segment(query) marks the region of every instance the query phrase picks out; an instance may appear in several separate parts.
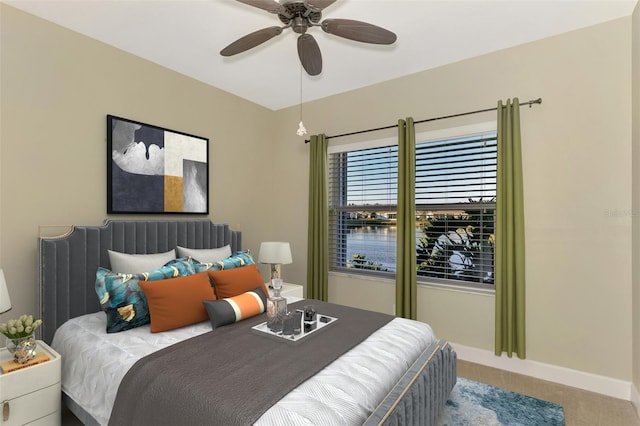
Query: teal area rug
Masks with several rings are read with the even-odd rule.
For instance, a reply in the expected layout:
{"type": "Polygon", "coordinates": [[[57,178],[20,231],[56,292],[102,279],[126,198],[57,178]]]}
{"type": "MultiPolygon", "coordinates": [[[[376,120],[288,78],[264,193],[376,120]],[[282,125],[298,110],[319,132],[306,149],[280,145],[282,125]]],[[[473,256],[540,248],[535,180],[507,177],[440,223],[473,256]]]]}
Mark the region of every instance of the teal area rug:
{"type": "Polygon", "coordinates": [[[439,426],[480,425],[529,426],[564,426],[564,412],[562,406],[549,402],[459,377],[447,403],[445,410],[439,421],[439,426]]]}

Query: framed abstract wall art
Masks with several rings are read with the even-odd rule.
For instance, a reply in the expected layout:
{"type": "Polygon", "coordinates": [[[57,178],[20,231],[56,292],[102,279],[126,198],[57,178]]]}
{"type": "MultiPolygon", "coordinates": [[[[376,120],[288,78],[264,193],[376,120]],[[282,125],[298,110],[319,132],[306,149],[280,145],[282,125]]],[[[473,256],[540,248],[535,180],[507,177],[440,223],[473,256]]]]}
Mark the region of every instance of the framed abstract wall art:
{"type": "Polygon", "coordinates": [[[168,214],[209,214],[208,183],[208,139],[110,115],[107,115],[107,213],[112,214],[117,213],[130,214],[134,213],[149,214],[163,213],[168,214]]]}

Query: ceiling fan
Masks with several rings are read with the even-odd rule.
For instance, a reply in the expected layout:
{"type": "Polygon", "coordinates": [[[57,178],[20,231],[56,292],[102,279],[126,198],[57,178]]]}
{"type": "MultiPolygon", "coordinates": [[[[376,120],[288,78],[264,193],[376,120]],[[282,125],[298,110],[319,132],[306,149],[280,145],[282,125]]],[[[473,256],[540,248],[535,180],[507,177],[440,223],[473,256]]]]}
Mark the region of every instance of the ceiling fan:
{"type": "Polygon", "coordinates": [[[310,27],[319,26],[327,33],[359,42],[388,45],[396,42],[396,35],[392,32],[381,27],[364,22],[347,19],[326,19],[321,22],[322,10],[332,4],[337,0],[262,0],[235,0],[241,3],[256,7],[277,15],[284,26],[273,26],[261,29],[247,35],[233,42],[219,52],[223,56],[233,56],[257,46],[282,33],[284,29],[290,28],[296,33],[300,34],[297,43],[298,56],[303,67],[309,75],[319,75],[322,70],[322,56],[318,45],[314,37],[306,32],[310,27]]]}

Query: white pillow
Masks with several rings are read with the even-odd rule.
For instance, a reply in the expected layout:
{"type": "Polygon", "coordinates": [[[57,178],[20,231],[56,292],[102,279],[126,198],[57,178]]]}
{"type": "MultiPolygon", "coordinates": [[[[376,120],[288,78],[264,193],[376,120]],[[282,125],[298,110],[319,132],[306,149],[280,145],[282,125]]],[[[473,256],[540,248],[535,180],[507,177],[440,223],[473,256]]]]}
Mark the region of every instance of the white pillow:
{"type": "Polygon", "coordinates": [[[203,263],[213,263],[218,262],[231,256],[231,249],[230,245],[226,245],[226,246],[218,248],[210,249],[193,249],[177,246],[178,257],[182,258],[186,257],[190,257],[203,263]]]}
{"type": "Polygon", "coordinates": [[[109,260],[110,258],[111,271],[116,272],[130,274],[153,271],[161,267],[171,260],[176,258],[174,249],[164,253],[150,254],[129,254],[108,250],[109,260]]]}

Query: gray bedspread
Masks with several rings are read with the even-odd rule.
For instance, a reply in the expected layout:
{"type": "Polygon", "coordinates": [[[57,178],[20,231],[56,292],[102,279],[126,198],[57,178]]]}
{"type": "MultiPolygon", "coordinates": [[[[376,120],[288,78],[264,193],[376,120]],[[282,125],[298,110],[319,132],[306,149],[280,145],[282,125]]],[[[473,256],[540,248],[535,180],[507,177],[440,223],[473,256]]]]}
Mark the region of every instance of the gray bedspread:
{"type": "Polygon", "coordinates": [[[266,320],[265,314],[233,324],[225,326],[154,353],[140,360],[130,369],[121,382],[111,415],[109,425],[250,425],[274,404],[290,391],[365,339],[372,333],[392,320],[393,316],[317,301],[306,300],[290,306],[290,310],[314,303],[319,313],[339,318],[336,323],[294,346],[252,332],[249,328],[266,320]]]}

